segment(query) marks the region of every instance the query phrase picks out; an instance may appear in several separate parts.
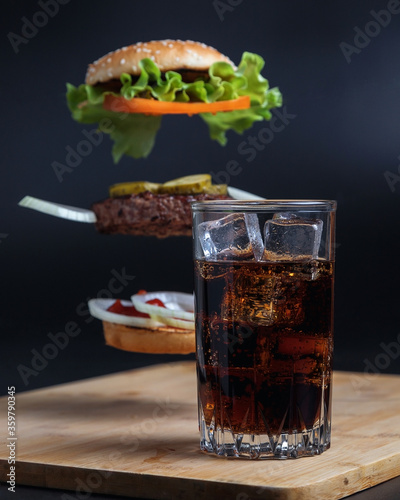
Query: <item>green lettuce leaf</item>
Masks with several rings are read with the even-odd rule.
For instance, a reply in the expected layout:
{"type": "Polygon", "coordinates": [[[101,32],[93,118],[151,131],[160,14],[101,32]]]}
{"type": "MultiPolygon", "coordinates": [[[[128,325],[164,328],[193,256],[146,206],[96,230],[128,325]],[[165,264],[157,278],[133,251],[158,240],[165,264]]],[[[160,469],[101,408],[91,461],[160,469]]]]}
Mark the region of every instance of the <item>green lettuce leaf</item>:
{"type": "Polygon", "coordinates": [[[250,109],[225,112],[199,114],[209,127],[210,137],[223,145],[227,143],[226,132],[232,130],[240,134],[252,126],[255,121],[271,119],[271,109],[282,105],[282,96],[277,88],[269,89],[269,83],[261,74],[264,64],[263,58],[255,54],[245,52],[237,70],[225,62],[217,62],[209,68],[209,78],[205,81],[201,79],[188,83],[184,82],[180,73],[168,70],[164,75],[151,59],[142,59],[139,64],[142,73],[134,82],[130,74],[122,74],[120,78],[122,86],[118,94],[105,90],[98,86],[83,84],[77,87],[67,83],[67,102],[73,118],[80,123],[98,123],[101,131],[109,134],[114,142],[112,153],[116,164],[124,154],[136,158],[147,157],[154,145],[156,135],[161,123],[161,117],[110,111],[103,109],[104,96],[108,94],[119,95],[127,99],[139,97],[171,102],[204,102],[209,103],[233,99],[246,95],[250,96],[251,104],[250,109]]]}
{"type": "Polygon", "coordinates": [[[154,146],[156,134],[161,124],[161,116],[149,116],[145,115],[110,111],[103,108],[104,94],[103,90],[99,92],[97,87],[93,87],[83,84],[76,88],[72,84],[67,84],[67,102],[73,118],[78,122],[87,124],[92,123],[97,123],[99,131],[109,134],[114,143],[112,149],[113,162],[118,163],[121,158],[124,154],[136,158],[147,157],[154,146]]]}
{"type": "Polygon", "coordinates": [[[251,53],[245,52],[239,65],[238,69],[230,74],[225,73],[221,75],[221,66],[226,63],[217,63],[211,66],[209,74],[213,76],[218,74],[227,80],[230,76],[230,83],[237,86],[237,93],[235,97],[246,95],[250,96],[251,106],[249,109],[237,110],[230,112],[222,112],[214,115],[210,113],[200,115],[207,124],[208,124],[211,138],[218,141],[221,145],[225,145],[227,141],[226,134],[227,130],[233,130],[240,134],[251,127],[255,121],[269,120],[272,116],[270,110],[273,108],[282,106],[282,97],[278,88],[269,89],[269,83],[260,73],[264,66],[264,61],[260,56],[251,53]],[[241,77],[244,83],[240,85],[239,78],[241,77]]]}

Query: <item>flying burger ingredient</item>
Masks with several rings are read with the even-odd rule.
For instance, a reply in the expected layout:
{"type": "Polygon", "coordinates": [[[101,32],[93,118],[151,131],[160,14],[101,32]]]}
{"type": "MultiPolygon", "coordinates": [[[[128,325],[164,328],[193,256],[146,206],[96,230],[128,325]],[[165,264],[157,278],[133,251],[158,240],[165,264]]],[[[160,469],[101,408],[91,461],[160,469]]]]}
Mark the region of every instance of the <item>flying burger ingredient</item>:
{"type": "Polygon", "coordinates": [[[199,115],[209,127],[210,137],[223,145],[227,142],[226,132],[232,130],[240,134],[251,127],[255,121],[272,119],[271,109],[282,105],[282,97],[278,88],[269,88],[269,82],[261,74],[265,61],[257,54],[244,52],[238,68],[225,56],[201,43],[186,41],[165,40],[126,47],[121,58],[121,49],[111,53],[89,66],[86,83],[76,87],[67,83],[67,102],[73,118],[80,123],[99,123],[101,131],[109,134],[114,142],[112,154],[116,164],[123,155],[139,158],[148,156],[154,146],[156,134],[160,126],[162,114],[181,111],[181,107],[190,106],[185,113],[190,115],[200,110],[198,105],[205,109],[199,115]],[[187,70],[201,70],[193,82],[193,74],[186,82],[187,70]],[[171,57],[178,48],[182,52],[179,56],[171,57]],[[213,106],[232,110],[221,112],[213,106]],[[128,61],[135,59],[135,63],[125,67],[128,61]],[[114,85],[116,79],[120,80],[120,86],[114,85]],[[136,113],[129,112],[132,108],[136,107],[136,113]],[[205,51],[204,56],[199,57],[199,53],[205,51]],[[112,88],[106,83],[112,80],[112,88]],[[155,43],[160,45],[155,51],[155,43]]]}
{"type": "Polygon", "coordinates": [[[219,112],[226,112],[250,108],[250,96],[242,96],[232,100],[218,101],[210,103],[198,102],[168,102],[142,98],[136,98],[128,100],[120,96],[106,95],[104,101],[103,107],[107,110],[128,113],[149,115],[154,116],[158,116],[168,114],[186,114],[190,116],[197,114],[208,113],[215,114],[219,112]]]}
{"type": "Polygon", "coordinates": [[[149,310],[149,312],[140,311],[131,301],[116,299],[92,299],[88,301],[89,310],[92,316],[103,321],[110,323],[119,324],[132,327],[155,329],[166,326],[170,326],[181,329],[190,330],[194,330],[194,315],[193,311],[194,303],[193,295],[180,292],[162,292],[156,292],[144,293],[140,292],[134,296],[136,301],[140,303],[140,308],[149,310]]]}
{"type": "Polygon", "coordinates": [[[163,184],[153,183],[145,181],[129,182],[116,184],[110,187],[109,192],[110,196],[115,198],[120,196],[124,196],[130,194],[137,194],[148,191],[154,194],[187,195],[204,193],[212,195],[227,195],[227,184],[213,185],[210,174],[196,174],[174,179],[163,184]]]}
{"type": "Polygon", "coordinates": [[[154,298],[154,299],[149,300],[145,303],[152,305],[154,305],[156,306],[165,308],[166,307],[164,303],[159,299],[158,298],[154,298]]]}
{"type": "Polygon", "coordinates": [[[111,197],[117,197],[132,194],[136,194],[147,191],[154,193],[158,193],[161,184],[144,181],[136,181],[134,182],[128,182],[120,183],[112,185],[109,189],[109,193],[111,197]]]}
{"type": "MultiPolygon", "coordinates": [[[[154,329],[164,325],[147,315],[144,317],[132,314],[133,310],[129,309],[127,314],[120,312],[115,312],[108,310],[115,303],[115,299],[108,299],[97,298],[88,300],[88,306],[90,314],[97,319],[111,323],[140,328],[145,328],[154,329]]],[[[133,305],[131,301],[121,300],[121,306],[129,308],[133,305]]],[[[116,310],[120,310],[119,305],[115,306],[116,310]]]]}
{"type": "Polygon", "coordinates": [[[207,192],[207,189],[211,186],[212,182],[211,175],[207,174],[198,174],[196,175],[191,175],[182,177],[166,182],[160,186],[159,193],[178,194],[195,194],[205,192],[207,192]]]}
{"type": "Polygon", "coordinates": [[[97,219],[95,213],[90,210],[69,206],[43,200],[30,196],[26,196],[17,204],[20,206],[38,211],[46,214],[65,219],[80,222],[91,223],[95,223],[97,219]]]}
{"type": "Polygon", "coordinates": [[[153,194],[148,191],[135,195],[113,198],[111,197],[93,204],[92,208],[97,217],[96,230],[104,234],[127,234],[139,236],[154,236],[160,238],[175,236],[192,236],[192,223],[191,202],[218,199],[229,199],[229,196],[204,194],[184,195],[153,194]]]}
{"type": "Polygon", "coordinates": [[[136,309],[158,318],[172,318],[186,320],[189,322],[194,322],[194,295],[181,292],[151,292],[146,294],[137,294],[132,296],[131,300],[136,309]],[[163,305],[162,306],[148,302],[156,299],[161,301],[163,305]]]}
{"type": "Polygon", "coordinates": [[[194,330],[195,328],[195,324],[194,320],[192,321],[180,319],[178,319],[174,317],[165,317],[157,315],[152,315],[152,318],[155,320],[165,324],[165,325],[177,328],[188,330],[194,330]]]}
{"type": "Polygon", "coordinates": [[[228,194],[228,186],[225,184],[214,184],[210,186],[209,186],[206,191],[208,195],[223,196],[227,196],[228,194]]]}
{"type": "Polygon", "coordinates": [[[146,318],[150,318],[150,316],[146,313],[141,312],[137,310],[133,304],[131,305],[124,305],[120,299],[116,299],[115,302],[108,307],[107,310],[113,313],[120,314],[128,316],[146,318]]]}

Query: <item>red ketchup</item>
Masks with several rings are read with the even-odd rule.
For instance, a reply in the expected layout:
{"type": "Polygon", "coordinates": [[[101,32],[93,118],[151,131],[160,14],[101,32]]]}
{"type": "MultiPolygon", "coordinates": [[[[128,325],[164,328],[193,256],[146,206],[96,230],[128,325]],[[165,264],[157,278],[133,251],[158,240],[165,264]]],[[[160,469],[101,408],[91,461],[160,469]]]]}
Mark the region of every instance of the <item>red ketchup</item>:
{"type": "Polygon", "coordinates": [[[152,299],[146,302],[147,304],[154,305],[160,307],[166,307],[163,302],[159,299],[155,298],[156,299],[152,299]]]}
{"type": "MultiPolygon", "coordinates": [[[[138,311],[133,304],[128,306],[123,305],[120,299],[116,299],[116,300],[112,305],[108,307],[107,311],[109,311],[113,313],[120,314],[128,316],[146,318],[150,318],[149,314],[138,311]]],[[[165,307],[164,303],[158,299],[153,299],[145,302],[152,305],[156,305],[160,307],[165,307]]]]}
{"type": "Polygon", "coordinates": [[[114,313],[128,316],[146,318],[150,318],[150,317],[147,313],[143,313],[137,310],[134,305],[128,306],[123,305],[121,301],[122,300],[117,299],[107,310],[114,313]]]}

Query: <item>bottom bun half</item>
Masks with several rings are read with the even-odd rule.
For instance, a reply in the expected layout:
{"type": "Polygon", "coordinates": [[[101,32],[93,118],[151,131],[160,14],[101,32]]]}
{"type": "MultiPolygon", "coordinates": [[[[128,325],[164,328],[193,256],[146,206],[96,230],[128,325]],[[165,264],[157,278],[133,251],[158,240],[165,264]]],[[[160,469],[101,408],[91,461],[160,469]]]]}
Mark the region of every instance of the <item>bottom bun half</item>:
{"type": "Polygon", "coordinates": [[[149,329],[133,327],[103,321],[103,327],[106,344],[122,350],[134,352],[158,354],[189,354],[195,352],[195,334],[194,330],[188,330],[176,329],[168,326],[155,329],[149,329]]]}

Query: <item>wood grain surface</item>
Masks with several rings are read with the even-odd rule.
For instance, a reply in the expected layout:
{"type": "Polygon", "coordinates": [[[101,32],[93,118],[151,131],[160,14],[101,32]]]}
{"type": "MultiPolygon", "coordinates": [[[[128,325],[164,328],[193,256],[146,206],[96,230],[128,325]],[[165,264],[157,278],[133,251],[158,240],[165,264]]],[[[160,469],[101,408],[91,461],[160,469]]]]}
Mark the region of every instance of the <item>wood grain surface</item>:
{"type": "MultiPolygon", "coordinates": [[[[208,499],[213,498],[241,500],[258,499],[291,500],[310,500],[339,499],[400,475],[400,377],[392,375],[369,375],[341,372],[334,374],[332,448],[320,456],[280,461],[254,461],[213,457],[199,452],[195,368],[193,361],[156,366],[68,384],[17,394],[16,398],[17,428],[17,456],[16,483],[28,485],[72,490],[63,500],[89,497],[91,493],[106,493],[134,497],[161,499],[208,499]]],[[[7,462],[6,398],[0,398],[1,421],[0,481],[6,481],[10,466],[7,462]]]]}

